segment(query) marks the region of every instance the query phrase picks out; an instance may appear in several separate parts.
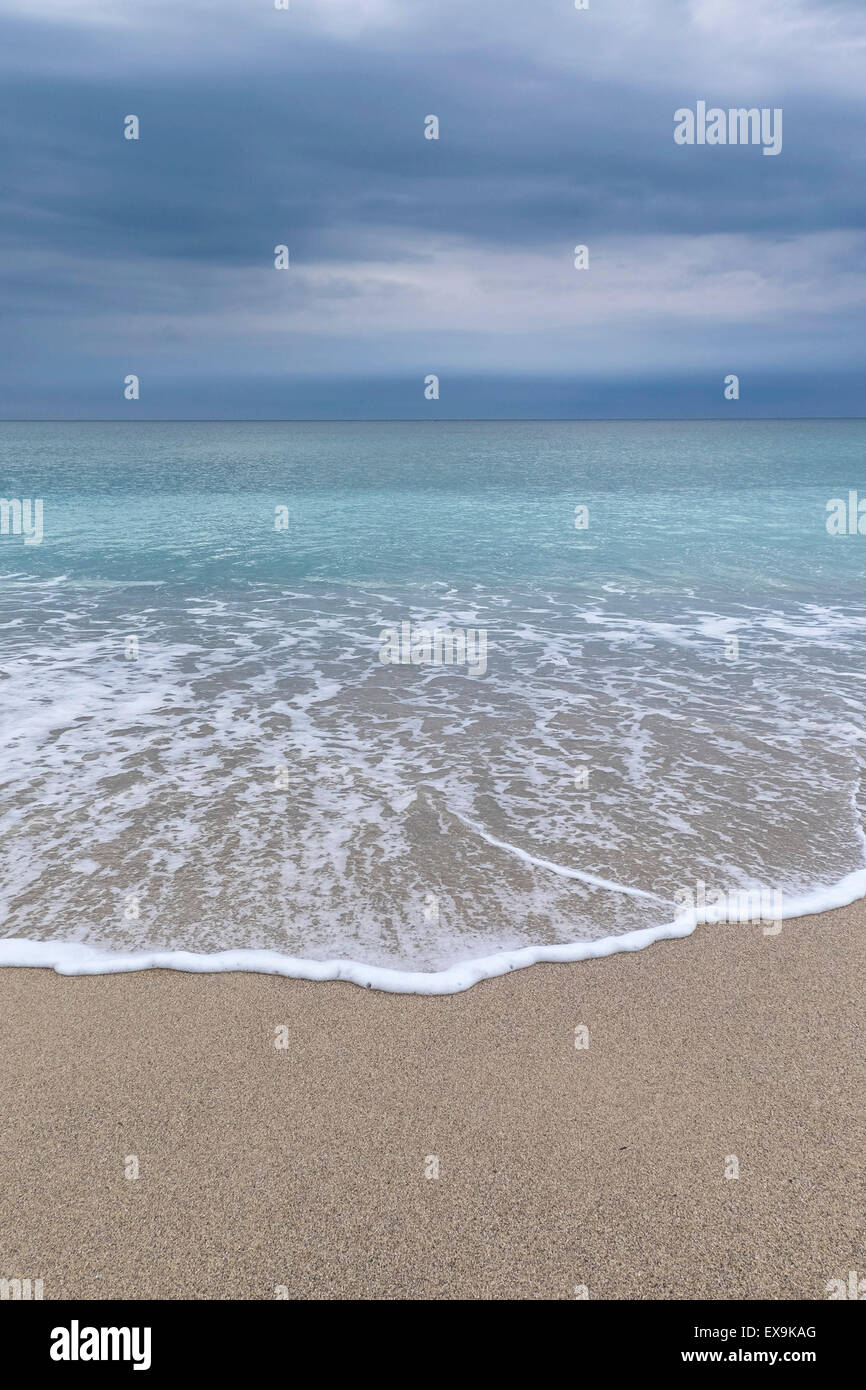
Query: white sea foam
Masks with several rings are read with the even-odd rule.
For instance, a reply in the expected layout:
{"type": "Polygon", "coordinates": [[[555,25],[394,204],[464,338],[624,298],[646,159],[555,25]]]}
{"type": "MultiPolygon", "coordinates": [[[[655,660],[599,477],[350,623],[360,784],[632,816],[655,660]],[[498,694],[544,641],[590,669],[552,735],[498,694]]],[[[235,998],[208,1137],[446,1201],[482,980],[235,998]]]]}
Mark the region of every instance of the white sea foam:
{"type": "MultiPolygon", "coordinates": [[[[644,949],[657,941],[690,936],[700,923],[695,913],[680,920],[604,939],[551,946],[534,946],[461,962],[441,971],[428,972],[388,969],[347,959],[316,961],[287,956],[272,951],[238,950],[206,954],[164,951],[129,953],[107,951],[73,942],[43,942],[20,938],[0,938],[0,966],[49,967],[63,975],[115,974],[160,967],[200,974],[237,971],[270,974],[314,981],[343,981],[392,993],[443,995],[463,992],[479,982],[539,963],[570,963],[644,949]]],[[[866,896],[866,868],[852,872],[835,884],[784,904],[781,916],[785,920],[812,915],[843,906],[866,896]]]]}
{"type": "Polygon", "coordinates": [[[594,886],[609,889],[615,892],[642,898],[658,899],[658,895],[611,881],[585,871],[555,863],[542,857],[532,855],[518,847],[496,838],[486,832],[484,828],[459,813],[455,813],[460,821],[479,835],[489,844],[504,851],[525,862],[548,870],[563,877],[577,879],[594,886]]]}
{"type": "Polygon", "coordinates": [[[614,607],[615,595],[576,602],[541,594],[463,593],[449,610],[440,587],[427,605],[328,581],[302,591],[262,589],[253,601],[195,596],[140,607],[96,588],[29,595],[39,625],[9,634],[0,695],[4,709],[1,921],[0,964],[47,964],[69,973],[165,967],[201,970],[248,969],[314,978],[340,978],[403,992],[450,992],[535,961],[576,960],[640,947],[691,929],[671,921],[674,891],[698,878],[725,891],[769,884],[810,913],[858,896],[864,852],[857,801],[866,714],[857,668],[865,620],[836,610],[687,609],[663,619],[614,607]],[[482,681],[443,668],[385,669],[375,659],[377,633],[403,616],[419,624],[471,623],[489,630],[490,669],[482,681]],[[724,664],[723,639],[735,630],[742,640],[736,670],[724,664]],[[139,662],[123,659],[122,633],[140,637],[139,662]],[[587,791],[574,789],[578,766],[591,772],[587,791]],[[285,792],[274,785],[280,767],[289,771],[285,792]]]}

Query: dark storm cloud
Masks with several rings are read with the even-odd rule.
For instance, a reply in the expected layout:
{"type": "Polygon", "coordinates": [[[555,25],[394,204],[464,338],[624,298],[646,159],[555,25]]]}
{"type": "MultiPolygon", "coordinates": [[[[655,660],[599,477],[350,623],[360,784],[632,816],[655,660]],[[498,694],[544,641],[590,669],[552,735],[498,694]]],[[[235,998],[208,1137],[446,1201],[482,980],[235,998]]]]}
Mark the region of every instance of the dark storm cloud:
{"type": "MultiPolygon", "coordinates": [[[[386,224],[519,245],[605,232],[800,231],[865,224],[866,183],[850,174],[863,169],[864,111],[812,98],[785,101],[784,158],[768,161],[757,150],[677,148],[672,141],[673,110],[696,99],[694,86],[664,93],[584,80],[577,87],[571,74],[485,51],[457,54],[444,72],[431,70],[421,52],[406,52],[396,70],[390,55],[355,51],[314,39],[275,60],[266,51],[254,84],[246,72],[145,73],[134,80],[86,73],[7,75],[0,97],[2,158],[10,204],[3,224],[6,244],[56,243],[59,234],[86,255],[138,254],[255,263],[272,231],[290,231],[299,254],[341,258],[351,231],[361,236],[353,251],[370,252],[363,233],[386,224]],[[140,142],[121,139],[123,117],[132,111],[142,118],[140,142]],[[439,142],[422,140],[423,117],[436,112],[443,126],[439,142]]],[[[767,105],[766,93],[699,92],[711,102],[767,105]]]]}
{"type": "MultiPolygon", "coordinates": [[[[271,266],[275,243],[289,243],[295,277],[285,303],[296,317],[322,305],[322,323],[299,331],[327,338],[333,302],[358,305],[355,329],[343,326],[333,354],[347,372],[358,358],[386,362],[396,327],[364,319],[364,302],[378,305],[384,290],[358,270],[366,263],[426,267],[436,242],[449,243],[455,264],[476,257],[481,281],[486,247],[493,262],[530,253],[568,259],[575,241],[589,241],[600,256],[612,239],[632,238],[636,258],[643,238],[690,239],[728,234],[784,244],[821,233],[847,234],[823,269],[829,307],[812,304],[811,316],[837,315],[839,336],[852,340],[851,306],[833,301],[833,277],[862,271],[866,193],[862,176],[866,105],[847,82],[819,81],[781,29],[777,67],[767,38],[758,70],[737,72],[736,52],[713,67],[701,39],[714,5],[639,7],[646,26],[637,37],[627,29],[628,7],[612,6],[624,23],[619,35],[602,15],[566,17],[557,6],[512,3],[480,6],[474,29],[462,6],[419,7],[427,22],[405,23],[405,5],[311,7],[306,21],[259,12],[248,25],[223,6],[198,8],[198,29],[189,10],[140,7],[135,28],[46,18],[5,18],[0,97],[0,157],[6,194],[1,237],[0,306],[20,346],[17,385],[40,359],[60,371],[66,354],[102,370],[105,338],[124,334],[152,369],[153,341],[198,345],[197,364],[233,335],[224,314],[237,313],[232,352],[242,374],[274,369],[260,335],[243,316],[257,270],[271,274],[263,297],[282,295],[271,266]],[[784,107],[784,149],[779,158],[763,158],[759,149],[676,147],[672,112],[700,98],[719,105],[784,107]],[[141,118],[141,140],[122,139],[122,119],[131,112],[141,118]],[[423,119],[432,112],[441,119],[440,141],[423,140],[423,119]],[[304,280],[304,267],[331,268],[328,282],[304,280]]],[[[649,333],[648,360],[675,363],[685,344],[659,334],[669,303],[662,287],[656,305],[641,302],[649,333]]],[[[405,300],[404,334],[430,333],[405,286],[388,292],[405,300]]],[[[841,44],[854,11],[833,6],[841,44]]],[[[486,322],[480,293],[477,330],[483,367],[486,322]]],[[[86,6],[58,8],[81,21],[86,6]]],[[[814,343],[812,318],[805,318],[804,339],[814,343]]],[[[744,267],[757,262],[745,245],[744,267]]]]}

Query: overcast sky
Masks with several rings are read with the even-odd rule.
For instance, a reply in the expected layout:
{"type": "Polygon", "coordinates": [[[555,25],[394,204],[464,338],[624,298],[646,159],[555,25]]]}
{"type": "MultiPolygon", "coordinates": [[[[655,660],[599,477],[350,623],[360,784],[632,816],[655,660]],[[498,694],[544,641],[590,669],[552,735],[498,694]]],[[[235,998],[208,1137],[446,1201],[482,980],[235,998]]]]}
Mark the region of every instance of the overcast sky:
{"type": "Polygon", "coordinates": [[[288,13],[258,0],[0,0],[0,132],[2,204],[0,415],[8,417],[314,417],[863,415],[866,356],[866,6],[862,0],[591,0],[588,12],[565,0],[292,0],[288,13]],[[677,146],[673,112],[701,100],[711,106],[783,108],[783,149],[775,158],[752,146],[677,146]],[[124,401],[123,382],[129,372],[140,377],[141,400],[124,401]],[[582,242],[591,250],[588,271],[574,270],[573,247],[582,242]],[[740,401],[724,401],[726,374],[740,376],[740,401]],[[440,376],[440,400],[424,401],[424,377],[440,376]],[[274,246],[290,249],[291,269],[274,270],[274,246]],[[122,138],[129,113],[140,117],[140,140],[122,138]],[[438,142],[423,138],[426,115],[441,122],[438,142]]]}

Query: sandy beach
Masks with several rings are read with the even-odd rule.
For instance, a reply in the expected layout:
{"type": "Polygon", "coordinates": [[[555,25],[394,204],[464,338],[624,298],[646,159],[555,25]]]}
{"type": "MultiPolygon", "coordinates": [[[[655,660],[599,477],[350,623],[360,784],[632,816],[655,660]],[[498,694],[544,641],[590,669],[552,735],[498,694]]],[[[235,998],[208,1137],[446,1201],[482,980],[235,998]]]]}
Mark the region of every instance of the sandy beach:
{"type": "Polygon", "coordinates": [[[8,968],[0,973],[3,1117],[0,1198],[0,1275],[44,1280],[44,1298],[571,1299],[584,1288],[591,1299],[826,1298],[826,1282],[864,1267],[863,985],[866,948],[863,902],[849,908],[785,923],[777,937],[764,937],[759,925],[706,926],[688,939],[575,965],[539,965],[444,999],[390,995],[340,983],[318,984],[257,975],[192,975],[164,970],[95,977],[60,977],[48,970],[8,968]]]}

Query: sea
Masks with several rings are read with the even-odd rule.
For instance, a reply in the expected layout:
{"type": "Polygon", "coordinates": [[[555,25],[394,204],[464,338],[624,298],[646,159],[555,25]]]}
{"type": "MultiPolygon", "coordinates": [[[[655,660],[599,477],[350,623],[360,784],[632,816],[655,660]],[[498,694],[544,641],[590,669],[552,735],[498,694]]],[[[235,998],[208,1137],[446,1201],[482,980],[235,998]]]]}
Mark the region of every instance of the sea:
{"type": "Polygon", "coordinates": [[[7,422],[0,424],[0,965],[44,964],[68,974],[137,969],[258,970],[408,992],[448,993],[539,960],[564,961],[643,947],[708,920],[735,946],[744,933],[765,934],[771,951],[780,921],[848,902],[866,893],[862,776],[866,746],[866,536],[858,530],[860,486],[866,508],[866,420],[716,422],[7,422]],[[758,918],[702,909],[749,893],[775,905],[758,918]]]}

